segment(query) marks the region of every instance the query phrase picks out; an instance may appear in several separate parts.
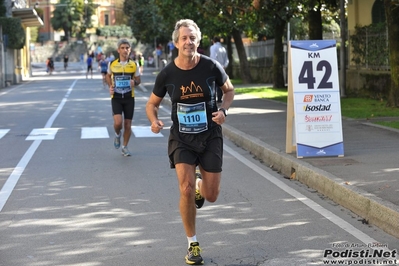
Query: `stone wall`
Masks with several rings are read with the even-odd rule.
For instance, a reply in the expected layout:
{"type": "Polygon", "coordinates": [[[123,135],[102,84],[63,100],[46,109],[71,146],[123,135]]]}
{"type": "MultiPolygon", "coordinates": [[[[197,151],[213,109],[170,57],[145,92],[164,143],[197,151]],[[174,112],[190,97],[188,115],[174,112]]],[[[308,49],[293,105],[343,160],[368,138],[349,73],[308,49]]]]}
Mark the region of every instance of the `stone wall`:
{"type": "Polygon", "coordinates": [[[365,97],[375,99],[386,99],[389,97],[389,93],[391,80],[391,75],[390,71],[377,71],[367,70],[349,69],[346,73],[346,89],[345,94],[349,97],[365,97]]]}
{"type": "Polygon", "coordinates": [[[31,46],[31,53],[32,63],[45,62],[47,58],[52,57],[54,61],[58,62],[62,61],[64,54],[68,54],[70,62],[79,62],[81,53],[86,54],[87,50],[87,46],[86,43],[77,41],[68,43],[66,42],[58,42],[51,41],[42,43],[36,43],[31,46]]]}

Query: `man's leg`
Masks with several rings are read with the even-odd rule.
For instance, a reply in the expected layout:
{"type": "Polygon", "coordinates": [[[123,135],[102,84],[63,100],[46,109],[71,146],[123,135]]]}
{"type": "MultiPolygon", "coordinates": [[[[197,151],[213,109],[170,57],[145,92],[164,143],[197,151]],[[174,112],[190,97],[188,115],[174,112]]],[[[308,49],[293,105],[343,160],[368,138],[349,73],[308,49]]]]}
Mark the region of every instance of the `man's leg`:
{"type": "Polygon", "coordinates": [[[195,195],[195,170],[196,166],[183,163],[179,163],[175,165],[175,166],[178,179],[180,195],[179,208],[187,238],[188,242],[188,247],[187,254],[185,257],[186,263],[190,265],[200,265],[205,264],[201,255],[201,249],[198,241],[196,235],[196,218],[195,195]]]}
{"type": "MultiPolygon", "coordinates": [[[[118,149],[120,148],[121,140],[122,121],[122,119],[123,119],[121,114],[115,114],[113,115],[114,123],[114,129],[115,133],[114,142],[114,146],[117,150],[118,149]]],[[[114,107],[114,102],[112,102],[113,104],[113,109],[114,107]]]]}
{"type": "Polygon", "coordinates": [[[132,133],[131,129],[132,121],[131,119],[124,119],[124,133],[123,138],[124,136],[123,142],[123,146],[127,146],[129,142],[131,135],[131,131],[132,133]]]}
{"type": "Polygon", "coordinates": [[[114,123],[114,130],[117,135],[120,135],[122,128],[122,115],[120,114],[115,114],[113,115],[114,123]]]}
{"type": "Polygon", "coordinates": [[[191,165],[183,163],[177,163],[175,167],[178,180],[180,194],[179,207],[182,220],[185,231],[187,237],[192,237],[196,235],[195,222],[196,217],[195,196],[195,165],[191,165]]]}
{"type": "Polygon", "coordinates": [[[199,167],[200,169],[202,180],[199,180],[198,185],[201,196],[205,198],[208,202],[214,202],[217,200],[220,190],[221,172],[217,173],[208,172],[204,171],[201,167],[199,167]]]}

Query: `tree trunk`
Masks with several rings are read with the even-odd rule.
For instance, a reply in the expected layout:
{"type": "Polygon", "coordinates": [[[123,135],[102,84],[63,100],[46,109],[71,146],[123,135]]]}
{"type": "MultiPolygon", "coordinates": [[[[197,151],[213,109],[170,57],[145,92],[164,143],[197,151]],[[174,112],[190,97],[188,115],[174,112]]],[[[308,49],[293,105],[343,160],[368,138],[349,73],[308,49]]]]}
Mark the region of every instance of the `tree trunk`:
{"type": "Polygon", "coordinates": [[[389,55],[390,64],[391,72],[391,83],[388,101],[387,105],[391,107],[399,107],[399,38],[398,40],[399,32],[399,9],[395,1],[388,0],[384,0],[384,4],[386,16],[388,31],[389,55]]]}
{"type": "Polygon", "coordinates": [[[69,43],[70,38],[69,29],[70,28],[65,27],[63,28],[64,32],[64,36],[65,40],[69,43]]]}
{"type": "Polygon", "coordinates": [[[283,40],[284,30],[287,22],[277,17],[275,18],[279,20],[280,21],[276,22],[274,35],[275,37],[274,51],[273,60],[273,87],[276,88],[284,88],[285,86],[284,78],[283,73],[284,60],[283,45],[283,40]]]}
{"type": "Polygon", "coordinates": [[[251,83],[252,81],[251,75],[249,69],[247,57],[244,47],[241,35],[241,32],[236,29],[232,29],[232,34],[235,44],[239,59],[241,76],[243,83],[251,83]]]}
{"type": "Polygon", "coordinates": [[[319,6],[315,11],[311,6],[310,8],[312,8],[308,12],[309,36],[309,40],[322,40],[323,38],[322,18],[320,8],[319,6]]]}

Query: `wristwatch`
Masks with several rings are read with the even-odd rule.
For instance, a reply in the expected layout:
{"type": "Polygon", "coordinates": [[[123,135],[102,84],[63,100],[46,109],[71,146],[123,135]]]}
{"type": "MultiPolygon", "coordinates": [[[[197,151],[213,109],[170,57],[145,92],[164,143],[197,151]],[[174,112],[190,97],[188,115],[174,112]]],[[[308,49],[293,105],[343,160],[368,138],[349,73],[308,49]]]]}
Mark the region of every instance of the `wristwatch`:
{"type": "Polygon", "coordinates": [[[223,112],[225,117],[227,117],[227,110],[223,108],[219,108],[218,111],[222,111],[223,112]]]}

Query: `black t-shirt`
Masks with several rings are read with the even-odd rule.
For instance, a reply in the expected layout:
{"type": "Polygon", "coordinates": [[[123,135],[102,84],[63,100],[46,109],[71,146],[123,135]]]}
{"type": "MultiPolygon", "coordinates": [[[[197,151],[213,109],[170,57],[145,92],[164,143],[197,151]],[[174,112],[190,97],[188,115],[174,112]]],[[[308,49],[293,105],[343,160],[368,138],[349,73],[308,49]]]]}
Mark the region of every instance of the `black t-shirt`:
{"type": "Polygon", "coordinates": [[[158,75],[155,82],[153,93],[157,96],[163,98],[168,93],[172,102],[172,108],[171,119],[176,127],[179,123],[177,111],[178,109],[178,103],[189,104],[195,104],[204,102],[205,106],[208,126],[208,130],[212,128],[217,124],[212,121],[212,112],[217,111],[215,85],[223,86],[227,79],[227,75],[220,64],[214,60],[204,55],[201,55],[199,62],[193,69],[187,70],[183,70],[177,67],[173,61],[165,67],[158,75]]]}

